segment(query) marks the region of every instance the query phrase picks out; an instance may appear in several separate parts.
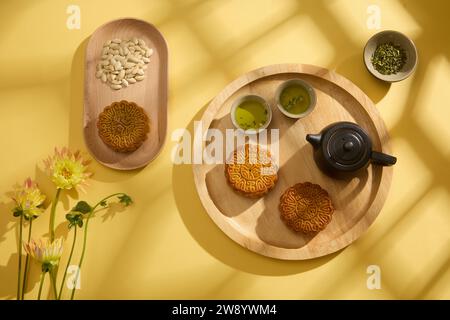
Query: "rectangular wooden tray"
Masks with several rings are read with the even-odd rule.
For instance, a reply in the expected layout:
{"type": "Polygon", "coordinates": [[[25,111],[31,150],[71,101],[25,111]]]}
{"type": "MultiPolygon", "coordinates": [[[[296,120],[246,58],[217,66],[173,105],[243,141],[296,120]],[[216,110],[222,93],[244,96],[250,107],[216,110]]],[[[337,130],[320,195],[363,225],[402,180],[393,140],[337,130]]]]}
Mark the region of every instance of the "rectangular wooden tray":
{"type": "Polygon", "coordinates": [[[111,21],[101,26],[92,34],[86,49],[84,104],[84,137],[88,150],[97,161],[108,167],[121,170],[129,170],[139,168],[146,165],[158,155],[165,141],[167,128],[168,53],[167,45],[162,35],[153,25],[141,20],[127,18],[111,21]],[[131,39],[135,37],[143,39],[154,52],[150,59],[144,80],[117,91],[112,89],[95,77],[97,64],[100,58],[103,46],[106,41],[114,39],[131,39]],[[150,120],[150,131],[147,139],[136,151],[129,153],[122,153],[116,152],[103,143],[98,134],[96,123],[99,115],[110,103],[122,100],[135,102],[145,110],[150,120]]]}

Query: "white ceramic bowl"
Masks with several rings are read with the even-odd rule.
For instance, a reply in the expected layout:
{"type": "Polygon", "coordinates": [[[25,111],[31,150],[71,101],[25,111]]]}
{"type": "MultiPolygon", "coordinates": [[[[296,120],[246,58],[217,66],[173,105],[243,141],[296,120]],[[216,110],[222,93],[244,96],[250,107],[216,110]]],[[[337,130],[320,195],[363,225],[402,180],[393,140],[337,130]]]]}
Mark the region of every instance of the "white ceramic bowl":
{"type": "Polygon", "coordinates": [[[277,89],[275,95],[276,103],[279,110],[285,115],[290,118],[298,119],[306,116],[312,112],[316,105],[317,99],[315,92],[313,88],[310,84],[303,80],[299,79],[291,79],[282,83],[277,89]],[[302,113],[298,114],[294,114],[289,112],[281,105],[280,100],[280,96],[283,90],[287,87],[292,85],[299,85],[305,88],[309,94],[310,100],[310,105],[306,111],[302,113]]]}
{"type": "Polygon", "coordinates": [[[410,76],[416,68],[418,59],[417,50],[413,41],[403,34],[399,32],[390,30],[382,31],[374,35],[370,38],[365,46],[363,55],[365,66],[372,75],[381,80],[388,82],[395,82],[403,80],[410,76]],[[389,75],[383,75],[374,68],[371,61],[373,54],[379,44],[390,43],[390,42],[401,47],[405,51],[406,57],[406,61],[403,67],[398,73],[389,75]]]}
{"type": "Polygon", "coordinates": [[[245,134],[256,134],[260,132],[268,127],[272,119],[272,111],[269,104],[268,103],[265,99],[260,96],[256,95],[246,95],[240,97],[234,101],[232,105],[230,114],[233,125],[238,129],[239,129],[243,130],[245,134]],[[264,106],[268,113],[267,114],[267,120],[265,124],[259,128],[257,129],[252,129],[244,130],[244,129],[240,127],[235,118],[236,107],[237,108],[243,101],[255,101],[259,102],[264,106]]]}

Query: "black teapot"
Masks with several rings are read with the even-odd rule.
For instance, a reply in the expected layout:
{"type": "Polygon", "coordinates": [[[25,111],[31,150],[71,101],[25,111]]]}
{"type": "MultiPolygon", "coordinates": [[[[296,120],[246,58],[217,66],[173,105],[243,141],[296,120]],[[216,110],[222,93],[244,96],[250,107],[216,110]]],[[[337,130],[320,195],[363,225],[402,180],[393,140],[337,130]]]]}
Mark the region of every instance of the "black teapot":
{"type": "Polygon", "coordinates": [[[371,163],[376,165],[389,166],[394,165],[398,159],[392,156],[372,150],[372,142],[369,136],[359,125],[349,122],[337,122],[327,126],[318,134],[306,134],[306,140],[314,146],[314,157],[319,167],[328,174],[339,177],[345,177],[365,168],[371,163]]]}

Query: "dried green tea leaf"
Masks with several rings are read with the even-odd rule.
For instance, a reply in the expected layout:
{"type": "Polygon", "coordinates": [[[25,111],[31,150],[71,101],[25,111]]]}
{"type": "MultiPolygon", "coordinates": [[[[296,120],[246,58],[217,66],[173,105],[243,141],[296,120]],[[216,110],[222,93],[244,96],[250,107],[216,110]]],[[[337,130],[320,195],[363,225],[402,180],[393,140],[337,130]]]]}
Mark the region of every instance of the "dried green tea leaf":
{"type": "Polygon", "coordinates": [[[384,75],[389,75],[398,73],[403,67],[406,62],[406,54],[404,50],[399,46],[395,45],[392,43],[386,43],[382,44],[379,44],[373,54],[371,60],[372,64],[377,71],[384,75]]]}

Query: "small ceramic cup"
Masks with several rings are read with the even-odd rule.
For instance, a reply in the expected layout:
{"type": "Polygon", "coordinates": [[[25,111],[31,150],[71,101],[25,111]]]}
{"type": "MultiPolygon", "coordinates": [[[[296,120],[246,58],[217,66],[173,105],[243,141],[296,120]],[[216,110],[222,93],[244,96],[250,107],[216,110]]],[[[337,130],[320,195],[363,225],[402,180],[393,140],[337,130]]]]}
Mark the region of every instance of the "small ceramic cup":
{"type": "Polygon", "coordinates": [[[230,113],[232,122],[235,127],[244,131],[245,134],[256,134],[260,132],[268,127],[272,119],[272,111],[269,104],[265,99],[260,96],[256,95],[246,95],[238,98],[233,102],[230,113]],[[257,129],[249,129],[245,130],[239,126],[236,120],[235,116],[236,110],[239,105],[246,101],[256,101],[260,103],[264,106],[267,111],[267,119],[264,125],[257,129]]]}
{"type": "Polygon", "coordinates": [[[317,99],[315,92],[313,88],[310,84],[303,80],[299,79],[291,79],[282,83],[277,89],[275,93],[275,98],[278,109],[285,115],[290,118],[297,119],[302,118],[306,116],[312,112],[316,105],[317,99]],[[287,87],[292,85],[299,85],[306,89],[309,95],[310,99],[310,104],[305,112],[298,114],[294,114],[289,112],[281,105],[280,98],[282,91],[287,87]]]}
{"type": "Polygon", "coordinates": [[[386,30],[375,34],[370,38],[365,46],[363,57],[365,65],[368,70],[374,77],[387,82],[395,82],[403,80],[410,76],[416,68],[418,60],[417,50],[413,41],[403,34],[399,32],[390,30],[386,30]],[[392,43],[401,47],[405,51],[406,61],[401,70],[397,74],[386,75],[382,74],[376,70],[372,64],[372,57],[378,45],[382,44],[384,43],[392,43]]]}

